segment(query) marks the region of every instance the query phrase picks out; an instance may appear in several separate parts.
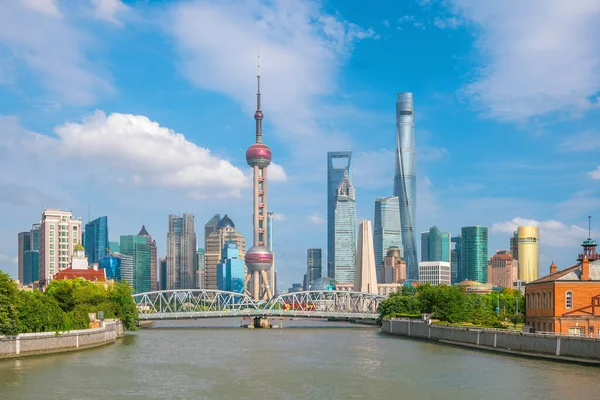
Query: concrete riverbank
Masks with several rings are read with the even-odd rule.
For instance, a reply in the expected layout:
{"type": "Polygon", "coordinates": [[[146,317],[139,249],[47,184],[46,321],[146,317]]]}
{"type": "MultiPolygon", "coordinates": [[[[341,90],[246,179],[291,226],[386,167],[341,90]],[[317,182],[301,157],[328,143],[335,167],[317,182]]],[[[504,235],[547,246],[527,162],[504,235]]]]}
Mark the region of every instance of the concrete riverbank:
{"type": "Polygon", "coordinates": [[[420,320],[390,319],[382,321],[382,332],[387,334],[436,341],[441,343],[520,356],[536,357],[566,362],[573,362],[600,366],[600,338],[569,336],[561,336],[488,329],[480,329],[464,327],[454,327],[431,324],[420,320]]]}
{"type": "Polygon", "coordinates": [[[116,339],[124,336],[124,330],[121,321],[105,321],[102,327],[82,330],[75,330],[67,332],[49,332],[20,334],[16,336],[0,337],[0,359],[16,358],[25,356],[45,354],[73,351],[114,343],[116,339]]]}

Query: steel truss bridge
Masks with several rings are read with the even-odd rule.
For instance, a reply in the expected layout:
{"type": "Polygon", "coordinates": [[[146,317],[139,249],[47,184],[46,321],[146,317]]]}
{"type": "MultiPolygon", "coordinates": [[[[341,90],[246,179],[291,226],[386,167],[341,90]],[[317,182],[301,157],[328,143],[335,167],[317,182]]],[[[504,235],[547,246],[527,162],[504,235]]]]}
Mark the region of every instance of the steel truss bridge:
{"type": "Polygon", "coordinates": [[[275,297],[268,301],[255,301],[247,294],[205,289],[188,289],[184,290],[170,290],[141,293],[133,295],[138,311],[139,320],[153,320],[243,317],[266,318],[270,317],[323,318],[341,320],[374,320],[378,318],[377,308],[380,301],[384,300],[386,296],[365,293],[345,291],[307,291],[284,294],[275,297]]]}

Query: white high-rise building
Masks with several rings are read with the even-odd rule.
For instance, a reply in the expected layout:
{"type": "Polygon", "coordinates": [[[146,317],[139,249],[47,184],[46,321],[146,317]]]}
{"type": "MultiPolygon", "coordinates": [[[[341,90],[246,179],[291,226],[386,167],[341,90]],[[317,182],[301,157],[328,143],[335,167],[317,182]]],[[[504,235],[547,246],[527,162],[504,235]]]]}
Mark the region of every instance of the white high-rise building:
{"type": "Polygon", "coordinates": [[[350,284],[354,282],[356,261],[356,214],[355,191],[350,181],[347,173],[345,171],[344,176],[337,189],[334,201],[334,253],[333,266],[334,274],[333,278],[340,284],[350,284]]]}
{"type": "Polygon", "coordinates": [[[429,283],[433,285],[440,285],[442,284],[447,285],[451,285],[451,263],[444,261],[425,261],[419,263],[418,275],[420,283],[429,283]]]}
{"type": "Polygon", "coordinates": [[[371,221],[367,220],[361,220],[359,225],[356,264],[354,286],[354,291],[358,292],[378,294],[376,270],[375,265],[375,259],[372,234],[371,221]]]}
{"type": "Polygon", "coordinates": [[[39,279],[48,282],[53,279],[55,274],[69,267],[75,246],[81,244],[82,236],[82,223],[81,219],[74,219],[71,211],[64,211],[57,209],[45,209],[42,215],[39,232],[39,279]]]}
{"type": "Polygon", "coordinates": [[[169,215],[169,230],[167,236],[167,289],[194,289],[196,286],[196,268],[197,264],[196,259],[196,236],[194,228],[194,216],[190,214],[183,214],[182,218],[176,215],[169,215]]]}

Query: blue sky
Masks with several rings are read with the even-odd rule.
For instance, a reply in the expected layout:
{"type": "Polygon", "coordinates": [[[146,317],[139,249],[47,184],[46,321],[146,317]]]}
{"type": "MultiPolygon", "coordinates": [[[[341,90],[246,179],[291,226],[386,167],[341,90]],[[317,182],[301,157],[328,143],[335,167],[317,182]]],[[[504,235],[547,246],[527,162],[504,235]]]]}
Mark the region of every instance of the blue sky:
{"type": "Polygon", "coordinates": [[[600,4],[596,1],[527,1],[429,0],[381,1],[371,8],[358,1],[222,1],[15,0],[4,6],[0,18],[0,243],[0,267],[16,276],[17,234],[39,220],[44,207],[71,208],[78,217],[109,215],[110,240],[138,232],[143,223],[156,239],[163,256],[169,213],[192,212],[196,217],[199,244],[203,240],[201,227],[215,213],[228,214],[248,239],[251,231],[250,172],[243,155],[254,139],[256,53],[260,47],[265,141],[274,153],[268,208],[277,214],[274,245],[281,289],[302,280],[308,247],[326,247],[326,151],[352,149],[358,217],[372,219],[375,198],[390,195],[393,187],[396,91],[414,92],[418,167],[417,224],[419,233],[434,224],[455,234],[463,226],[479,224],[490,227],[490,253],[508,247],[510,232],[520,223],[540,224],[543,274],[554,259],[561,268],[572,263],[587,232],[587,215],[600,216],[600,46],[600,4]]]}

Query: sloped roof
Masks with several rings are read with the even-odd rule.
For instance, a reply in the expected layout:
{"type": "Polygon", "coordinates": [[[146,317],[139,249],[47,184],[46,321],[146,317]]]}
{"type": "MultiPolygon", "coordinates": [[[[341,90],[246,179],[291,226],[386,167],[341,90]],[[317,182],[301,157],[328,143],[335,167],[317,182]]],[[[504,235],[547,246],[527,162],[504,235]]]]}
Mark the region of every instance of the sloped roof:
{"type": "MultiPolygon", "coordinates": [[[[562,281],[580,281],[581,273],[581,263],[573,265],[569,267],[531,282],[529,284],[545,283],[549,282],[562,281]]],[[[600,260],[595,260],[597,261],[590,262],[590,276],[591,280],[596,281],[600,281],[600,260]]]]}
{"type": "Polygon", "coordinates": [[[139,233],[138,232],[138,236],[150,236],[150,235],[147,231],[144,224],[143,226],[142,224],[142,227],[139,233]]]}
{"type": "Polygon", "coordinates": [[[232,220],[226,215],[219,221],[219,222],[217,226],[219,228],[224,228],[228,227],[235,228],[235,226],[232,220]]]}

